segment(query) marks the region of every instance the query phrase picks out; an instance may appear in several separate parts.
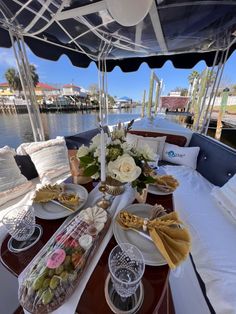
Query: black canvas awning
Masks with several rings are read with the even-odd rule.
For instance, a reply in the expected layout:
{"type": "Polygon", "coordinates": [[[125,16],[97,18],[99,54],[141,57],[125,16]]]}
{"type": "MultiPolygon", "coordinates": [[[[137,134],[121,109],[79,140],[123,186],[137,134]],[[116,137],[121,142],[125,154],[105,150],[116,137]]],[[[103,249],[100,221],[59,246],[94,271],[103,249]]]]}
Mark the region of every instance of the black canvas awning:
{"type": "Polygon", "coordinates": [[[136,71],[142,63],[146,62],[150,68],[161,68],[166,61],[170,60],[176,68],[192,68],[199,60],[204,60],[208,66],[212,66],[216,53],[219,49],[218,63],[223,52],[230,46],[228,57],[236,47],[234,43],[236,32],[236,1],[209,1],[205,0],[199,1],[187,1],[161,0],[153,1],[147,14],[137,25],[129,26],[122,26],[109,11],[108,0],[74,0],[70,1],[60,0],[6,0],[0,0],[0,47],[11,47],[8,29],[9,27],[23,35],[26,43],[36,56],[51,60],[58,60],[63,53],[68,56],[73,65],[80,67],[88,67],[91,61],[97,62],[102,49],[106,49],[107,70],[111,71],[115,66],[119,66],[124,72],[136,71]]]}

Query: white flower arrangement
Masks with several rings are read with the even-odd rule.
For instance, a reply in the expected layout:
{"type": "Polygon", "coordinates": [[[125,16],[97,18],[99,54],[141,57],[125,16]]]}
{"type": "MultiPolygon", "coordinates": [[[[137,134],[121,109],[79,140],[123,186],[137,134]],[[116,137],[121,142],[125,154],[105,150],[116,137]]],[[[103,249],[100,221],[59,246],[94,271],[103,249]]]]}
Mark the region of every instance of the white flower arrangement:
{"type": "MultiPolygon", "coordinates": [[[[145,184],[154,182],[148,171],[148,166],[147,162],[154,161],[156,157],[152,150],[146,145],[142,148],[136,149],[133,145],[126,142],[126,135],[133,123],[132,121],[125,127],[120,124],[115,128],[109,136],[105,133],[106,155],[106,175],[122,183],[131,182],[134,187],[137,187],[138,191],[140,191],[147,186],[145,184]]],[[[77,157],[80,161],[80,167],[83,168],[85,176],[89,176],[94,179],[98,179],[100,175],[100,133],[91,139],[91,144],[87,147],[83,145],[77,150],[77,157]]]]}

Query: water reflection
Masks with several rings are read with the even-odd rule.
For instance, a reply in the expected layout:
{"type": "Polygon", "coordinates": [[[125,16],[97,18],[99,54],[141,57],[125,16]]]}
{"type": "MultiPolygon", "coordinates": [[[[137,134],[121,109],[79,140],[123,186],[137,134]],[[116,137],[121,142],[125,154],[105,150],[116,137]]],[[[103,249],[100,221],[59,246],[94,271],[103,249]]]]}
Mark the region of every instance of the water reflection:
{"type": "MultiPolygon", "coordinates": [[[[67,136],[72,135],[97,127],[98,125],[97,121],[98,115],[98,111],[90,111],[92,112],[62,113],[45,113],[41,114],[46,139],[54,138],[57,136],[67,136]]],[[[28,114],[0,114],[0,147],[7,145],[15,148],[24,142],[33,142],[33,135],[28,114]]],[[[116,124],[119,122],[130,121],[131,119],[140,117],[141,107],[130,109],[110,110],[108,117],[108,124],[116,124]]],[[[221,140],[224,143],[232,147],[236,148],[236,129],[223,129],[221,140]]],[[[180,115],[167,115],[167,119],[185,126],[185,117],[180,115]]],[[[214,137],[215,129],[209,129],[208,135],[214,137]]]]}
{"type": "MultiPolygon", "coordinates": [[[[72,113],[41,113],[43,127],[44,127],[46,139],[54,138],[57,136],[67,136],[72,135],[94,128],[98,126],[98,111],[92,111],[84,113],[82,112],[72,113]]],[[[7,145],[15,148],[24,142],[29,142],[33,141],[33,135],[28,114],[0,114],[0,147],[7,145]]],[[[140,107],[131,109],[113,110],[109,111],[108,120],[108,124],[115,124],[119,122],[129,121],[134,118],[138,118],[140,115],[140,107]]]]}

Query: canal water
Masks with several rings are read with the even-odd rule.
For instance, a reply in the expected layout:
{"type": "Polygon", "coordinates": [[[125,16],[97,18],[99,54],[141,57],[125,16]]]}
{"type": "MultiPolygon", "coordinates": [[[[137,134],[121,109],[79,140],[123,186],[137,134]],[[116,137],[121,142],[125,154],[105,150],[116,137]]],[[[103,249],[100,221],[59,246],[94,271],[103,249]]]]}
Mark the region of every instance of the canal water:
{"type": "MultiPolygon", "coordinates": [[[[57,136],[70,136],[94,128],[98,126],[98,111],[80,112],[73,113],[43,113],[41,114],[43,126],[44,127],[46,139],[54,138],[57,136]]],[[[14,148],[18,147],[23,142],[33,142],[33,136],[28,114],[0,114],[0,147],[7,145],[14,148]]],[[[109,111],[108,120],[108,124],[111,125],[132,120],[140,117],[141,107],[137,107],[131,109],[111,110],[109,111]]],[[[229,129],[224,131],[223,129],[221,141],[230,146],[236,148],[236,129],[229,129]]],[[[177,115],[168,115],[167,118],[177,123],[184,124],[185,118],[177,115]]],[[[214,137],[215,130],[211,128],[207,134],[214,137]]]]}
{"type": "MultiPolygon", "coordinates": [[[[69,136],[98,127],[98,111],[82,112],[80,111],[75,113],[41,113],[42,122],[45,132],[46,139],[54,138],[57,136],[69,136]]],[[[14,148],[18,147],[23,142],[33,142],[33,135],[29,119],[28,114],[0,114],[0,147],[7,145],[14,148]]],[[[140,107],[130,109],[112,110],[109,111],[108,120],[108,124],[111,125],[132,120],[140,117],[140,107]]]]}

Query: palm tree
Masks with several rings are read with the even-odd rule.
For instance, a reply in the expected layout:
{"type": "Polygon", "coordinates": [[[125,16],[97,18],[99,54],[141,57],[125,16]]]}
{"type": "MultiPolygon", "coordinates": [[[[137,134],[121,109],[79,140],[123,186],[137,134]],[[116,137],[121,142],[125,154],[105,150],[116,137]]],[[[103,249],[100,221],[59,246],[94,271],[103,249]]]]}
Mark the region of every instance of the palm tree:
{"type": "Polygon", "coordinates": [[[199,77],[199,73],[195,70],[193,70],[188,77],[189,84],[192,86],[195,78],[198,79],[199,77]]]}
{"type": "Polygon", "coordinates": [[[10,88],[15,91],[22,91],[21,81],[20,80],[19,75],[16,69],[14,68],[9,68],[5,73],[5,77],[8,83],[10,88]]]}
{"type": "Polygon", "coordinates": [[[39,77],[36,71],[36,67],[34,65],[30,64],[30,72],[34,87],[36,87],[36,86],[39,82],[39,77]]]}
{"type": "MultiPolygon", "coordinates": [[[[22,86],[20,78],[19,73],[15,68],[9,68],[5,73],[5,77],[9,85],[9,87],[15,91],[19,91],[19,94],[22,90],[22,86]]],[[[39,77],[36,71],[36,67],[34,65],[30,65],[30,72],[34,87],[35,86],[37,85],[39,81],[39,77]]]]}

